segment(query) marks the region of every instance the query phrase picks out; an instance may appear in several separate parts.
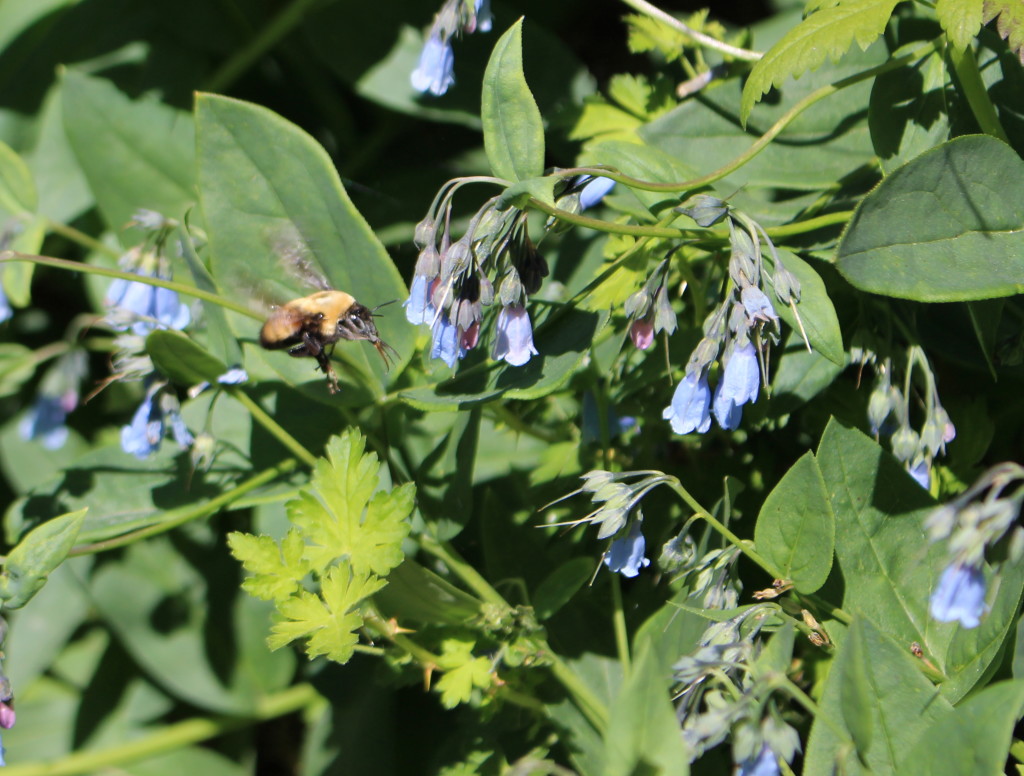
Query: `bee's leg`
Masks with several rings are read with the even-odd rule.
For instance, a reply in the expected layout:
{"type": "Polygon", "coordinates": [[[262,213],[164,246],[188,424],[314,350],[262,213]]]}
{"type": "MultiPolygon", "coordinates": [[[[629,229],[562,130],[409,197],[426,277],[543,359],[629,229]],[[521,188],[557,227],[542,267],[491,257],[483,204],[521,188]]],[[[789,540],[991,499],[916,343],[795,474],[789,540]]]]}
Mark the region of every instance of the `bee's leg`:
{"type": "Polygon", "coordinates": [[[339,392],[339,384],[337,376],[329,360],[329,356],[318,340],[311,336],[308,332],[303,332],[303,347],[308,354],[316,359],[320,369],[327,377],[329,390],[332,394],[339,392]]]}

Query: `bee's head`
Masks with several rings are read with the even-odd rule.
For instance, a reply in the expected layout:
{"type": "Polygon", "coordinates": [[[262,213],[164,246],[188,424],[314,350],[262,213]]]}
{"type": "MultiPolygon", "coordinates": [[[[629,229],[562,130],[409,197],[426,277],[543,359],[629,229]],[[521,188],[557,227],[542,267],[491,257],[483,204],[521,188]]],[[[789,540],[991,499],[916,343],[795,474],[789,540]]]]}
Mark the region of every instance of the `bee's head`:
{"type": "Polygon", "coordinates": [[[353,340],[366,340],[372,343],[388,367],[390,367],[390,355],[398,356],[395,351],[381,339],[374,322],[375,311],[385,305],[381,305],[372,310],[361,304],[354,302],[344,315],[339,317],[338,325],[339,333],[343,338],[353,340]]]}

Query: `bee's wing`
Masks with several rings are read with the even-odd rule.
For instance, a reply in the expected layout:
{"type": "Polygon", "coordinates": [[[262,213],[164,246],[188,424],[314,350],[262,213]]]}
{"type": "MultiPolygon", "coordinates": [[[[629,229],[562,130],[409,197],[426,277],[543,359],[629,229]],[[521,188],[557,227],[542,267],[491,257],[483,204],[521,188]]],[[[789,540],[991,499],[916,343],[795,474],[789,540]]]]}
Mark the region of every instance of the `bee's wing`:
{"type": "Polygon", "coordinates": [[[290,224],[273,235],[272,248],[277,257],[283,271],[304,286],[318,290],[331,290],[331,286],[317,265],[314,255],[307,242],[295,227],[290,224]]]}

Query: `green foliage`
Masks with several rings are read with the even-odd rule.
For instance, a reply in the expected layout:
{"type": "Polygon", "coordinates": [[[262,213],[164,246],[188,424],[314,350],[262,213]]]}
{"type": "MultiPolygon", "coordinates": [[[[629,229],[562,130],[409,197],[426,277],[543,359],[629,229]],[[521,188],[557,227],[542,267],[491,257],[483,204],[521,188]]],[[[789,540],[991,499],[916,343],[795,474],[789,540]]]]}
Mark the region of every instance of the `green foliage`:
{"type": "Polygon", "coordinates": [[[292,528],[279,543],[269,537],[235,533],[229,536],[232,552],[253,575],[243,584],[247,592],[273,602],[282,619],[274,625],[267,644],[276,650],[299,638],[307,638],[306,651],[310,658],[325,654],[332,661],[345,664],[352,657],[364,619],[358,607],[387,584],[386,577],[404,558],[401,546],[408,533],[415,489],[411,483],[386,491],[379,491],[381,472],[377,456],[365,451],[365,439],[357,432],[348,431],[327,443],[326,458],[319,461],[308,487],[286,505],[292,528]],[[309,573],[320,584],[317,594],[302,587],[309,573]]]}
{"type": "Polygon", "coordinates": [[[841,0],[833,5],[818,9],[790,31],[759,60],[752,70],[744,87],[740,110],[741,122],[746,123],[755,104],[773,87],[780,88],[787,79],[820,67],[829,58],[837,62],[855,42],[864,50],[881,35],[898,0],[841,0]]]}

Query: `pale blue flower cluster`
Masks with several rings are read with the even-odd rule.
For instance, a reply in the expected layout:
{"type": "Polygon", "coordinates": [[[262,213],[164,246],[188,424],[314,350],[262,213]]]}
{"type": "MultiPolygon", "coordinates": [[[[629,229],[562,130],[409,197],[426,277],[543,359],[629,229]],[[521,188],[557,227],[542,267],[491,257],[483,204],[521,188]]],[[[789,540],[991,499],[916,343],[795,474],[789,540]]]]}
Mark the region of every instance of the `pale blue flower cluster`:
{"type": "Polygon", "coordinates": [[[981,618],[988,608],[985,601],[986,595],[986,585],[983,573],[977,568],[954,563],[944,570],[937,586],[929,599],[929,610],[932,618],[940,622],[950,622],[959,621],[964,628],[975,628],[980,624],[981,618]]]}
{"type": "Polygon", "coordinates": [[[410,79],[412,87],[418,92],[441,96],[455,83],[453,38],[462,33],[489,32],[493,23],[489,0],[475,0],[472,6],[461,0],[447,0],[436,16],[422,48],[416,68],[412,71],[410,79]]]}
{"type": "Polygon", "coordinates": [[[646,544],[639,520],[635,520],[626,534],[614,540],[603,558],[603,562],[611,571],[619,573],[628,578],[636,577],[639,573],[640,569],[649,566],[651,561],[645,556],[646,544]]]}

